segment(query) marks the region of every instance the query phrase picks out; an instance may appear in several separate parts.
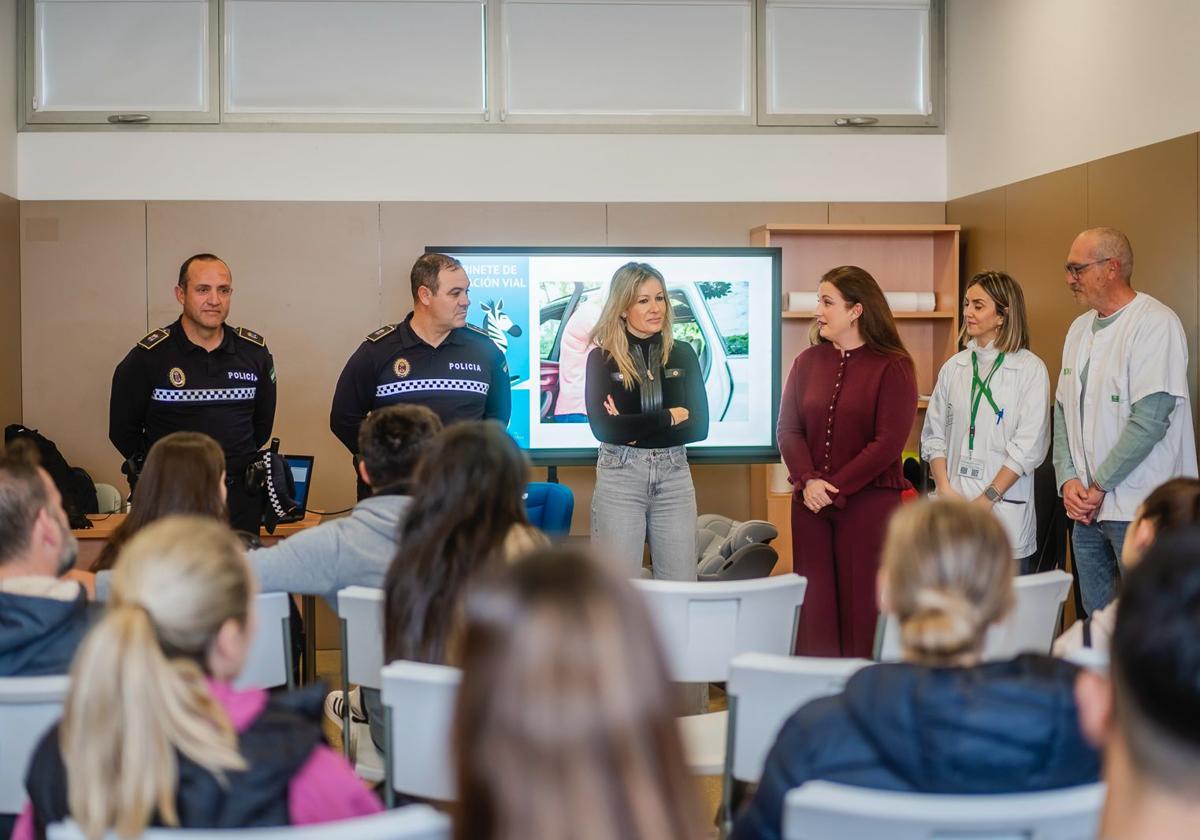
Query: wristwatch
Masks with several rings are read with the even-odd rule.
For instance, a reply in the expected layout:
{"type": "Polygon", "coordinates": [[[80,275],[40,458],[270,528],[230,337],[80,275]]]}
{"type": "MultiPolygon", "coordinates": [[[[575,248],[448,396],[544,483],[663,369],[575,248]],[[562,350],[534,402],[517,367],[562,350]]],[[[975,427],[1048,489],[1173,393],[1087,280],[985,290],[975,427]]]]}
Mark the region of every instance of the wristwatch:
{"type": "Polygon", "coordinates": [[[984,489],[983,494],[987,499],[993,503],[996,503],[1001,500],[1002,494],[996,490],[995,486],[989,485],[984,489]]]}

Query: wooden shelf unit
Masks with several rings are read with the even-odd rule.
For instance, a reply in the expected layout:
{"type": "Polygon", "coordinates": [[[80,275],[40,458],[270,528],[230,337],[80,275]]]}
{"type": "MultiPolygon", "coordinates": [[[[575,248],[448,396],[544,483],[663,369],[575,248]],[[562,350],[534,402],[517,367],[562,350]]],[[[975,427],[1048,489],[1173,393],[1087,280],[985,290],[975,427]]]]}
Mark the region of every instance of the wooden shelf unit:
{"type": "MultiPolygon", "coordinates": [[[[852,264],[866,269],[886,292],[933,292],[936,298],[935,311],[894,313],[898,330],[916,365],[919,395],[930,395],[942,365],[957,351],[960,325],[959,256],[960,227],[956,225],[835,225],[767,224],[750,231],[750,245],[782,248],[782,285],[781,376],[785,379],[795,356],[809,345],[807,324],[812,318],[812,312],[785,311],[789,292],[815,292],[822,274],[837,266],[852,264]]],[[[780,570],[791,569],[790,504],[787,494],[771,492],[771,465],[752,467],[751,516],[770,519],[779,529],[780,570]]],[[[917,450],[927,399],[920,398],[918,413],[906,449],[917,450]]]]}

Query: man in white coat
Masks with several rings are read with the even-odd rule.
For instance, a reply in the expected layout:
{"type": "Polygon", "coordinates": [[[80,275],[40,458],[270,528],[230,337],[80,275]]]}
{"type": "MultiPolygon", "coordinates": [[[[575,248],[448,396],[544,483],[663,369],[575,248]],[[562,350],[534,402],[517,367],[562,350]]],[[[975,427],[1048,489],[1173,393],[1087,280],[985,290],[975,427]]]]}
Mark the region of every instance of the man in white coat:
{"type": "Polygon", "coordinates": [[[1072,545],[1084,609],[1089,614],[1107,604],[1116,594],[1124,532],[1141,502],[1156,486],[1175,476],[1197,476],[1197,462],[1187,375],[1188,352],[1183,326],[1175,313],[1153,297],[1132,289],[1133,252],[1127,237],[1112,227],[1086,230],[1073,241],[1066,263],[1066,280],[1076,301],[1090,308],[1073,322],[1067,335],[1056,393],[1053,464],[1068,516],[1075,521],[1072,545]]]}

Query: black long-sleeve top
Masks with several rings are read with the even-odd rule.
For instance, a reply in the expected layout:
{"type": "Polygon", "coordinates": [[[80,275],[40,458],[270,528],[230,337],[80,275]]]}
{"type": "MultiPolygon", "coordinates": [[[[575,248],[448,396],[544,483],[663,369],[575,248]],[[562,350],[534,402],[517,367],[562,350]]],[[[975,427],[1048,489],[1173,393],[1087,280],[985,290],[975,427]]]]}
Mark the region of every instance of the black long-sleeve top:
{"type": "MultiPolygon", "coordinates": [[[[709,430],[708,400],[698,359],[690,343],[676,340],[673,344],[670,356],[661,370],[662,408],[644,412],[640,382],[627,389],[615,361],[603,348],[594,348],[588,356],[585,389],[587,415],[593,434],[602,442],[650,449],[673,447],[705,439],[709,430]],[[688,419],[672,427],[669,408],[682,407],[689,411],[688,419]],[[610,415],[603,404],[611,394],[619,415],[610,415]]],[[[642,340],[626,332],[632,354],[640,347],[645,359],[650,359],[650,352],[661,348],[661,333],[642,340]]]]}
{"type": "Polygon", "coordinates": [[[227,459],[239,462],[251,456],[270,438],[276,407],[275,364],[262,336],[250,330],[225,325],[221,344],[211,352],[189,341],[179,320],[146,335],[117,366],[113,376],[109,412],[109,438],[125,458],[142,455],[160,438],[175,431],[198,431],[212,436],[221,446],[227,459]]]}

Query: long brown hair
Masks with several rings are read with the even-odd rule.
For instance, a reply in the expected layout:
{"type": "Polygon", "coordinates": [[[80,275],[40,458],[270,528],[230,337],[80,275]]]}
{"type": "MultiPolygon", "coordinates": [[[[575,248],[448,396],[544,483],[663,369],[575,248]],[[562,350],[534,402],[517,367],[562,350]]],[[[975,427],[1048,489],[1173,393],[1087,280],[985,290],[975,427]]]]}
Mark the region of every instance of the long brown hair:
{"type": "Polygon", "coordinates": [[[226,526],[207,517],[179,516],[163,518],[140,531],[127,545],[113,573],[112,592],[104,616],[85,638],[74,660],[58,739],[69,782],[67,795],[70,813],[90,840],[97,840],[111,829],[121,838],[140,837],[155,815],[167,826],[179,825],[175,793],[179,780],[177,751],[221,780],[225,771],[245,769],[233,724],[206,685],[207,652],[222,626],[231,619],[246,627],[254,584],[240,541],[226,526]]]}
{"type": "Polygon", "coordinates": [[[215,440],[207,435],[196,432],[175,432],[160,439],[151,447],[133,493],[131,512],[123,522],[116,528],[93,565],[92,571],[112,569],[123,545],[146,525],[171,514],[192,514],[208,516],[224,522],[228,520],[227,508],[220,495],[220,484],[225,468],[224,454],[215,440]]]}
{"type": "MultiPolygon", "coordinates": [[[[892,312],[883,293],[875,279],[865,270],[857,266],[847,265],[831,269],[821,279],[820,283],[829,283],[836,288],[849,307],[860,303],[862,307],[862,314],[858,320],[859,333],[868,348],[883,355],[904,358],[912,362],[912,357],[901,341],[892,312]]],[[[819,336],[819,325],[814,321],[810,330],[810,344],[816,344],[829,341],[819,336]]]]}
{"type": "Polygon", "coordinates": [[[505,544],[514,529],[530,529],[523,501],[529,468],[524,455],[500,425],[492,420],[458,423],[432,439],[423,454],[412,486],[418,488],[400,529],[399,548],[385,576],[385,652],[388,660],[403,659],[453,665],[457,633],[461,625],[461,603],[465,588],[479,571],[505,558],[505,544]]]}
{"type": "Polygon", "coordinates": [[[654,267],[644,263],[631,262],[622,266],[614,273],[603,308],[591,335],[592,341],[605,350],[616,363],[626,389],[631,389],[641,380],[630,355],[624,315],[636,302],[642,285],[652,280],[657,281],[662,289],[666,304],[661,333],[662,365],[666,365],[674,344],[673,331],[674,315],[671,301],[663,275],[654,267]]]}
{"type": "Polygon", "coordinates": [[[458,696],[454,735],[459,795],[454,834],[456,840],[526,840],[530,838],[585,838],[589,840],[692,840],[706,833],[693,781],[683,758],[676,724],[676,698],[647,610],[632,587],[577,550],[548,548],[482,579],[467,598],[464,673],[458,696]]]}

